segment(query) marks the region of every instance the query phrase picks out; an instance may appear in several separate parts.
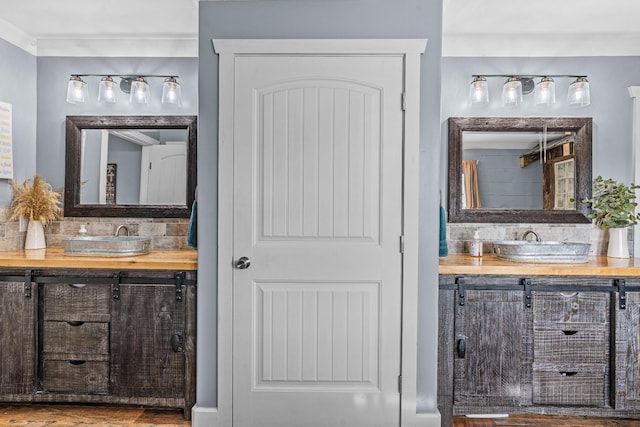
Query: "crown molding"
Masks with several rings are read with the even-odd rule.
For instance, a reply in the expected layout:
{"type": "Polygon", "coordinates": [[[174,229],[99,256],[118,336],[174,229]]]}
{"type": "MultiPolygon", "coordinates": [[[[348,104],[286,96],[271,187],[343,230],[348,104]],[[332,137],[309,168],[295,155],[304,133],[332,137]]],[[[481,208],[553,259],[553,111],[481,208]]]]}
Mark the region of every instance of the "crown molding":
{"type": "Polygon", "coordinates": [[[198,57],[198,41],[197,37],[171,38],[143,38],[137,37],[113,39],[109,38],[51,38],[39,39],[37,45],[37,56],[59,56],[82,57],[198,57]]]}
{"type": "Polygon", "coordinates": [[[37,43],[36,39],[12,24],[0,18],[0,38],[33,55],[36,55],[37,47],[37,43]]]}
{"type": "Polygon", "coordinates": [[[442,45],[442,55],[446,57],[567,57],[590,56],[640,56],[640,33],[624,33],[562,34],[469,34],[443,34],[442,45]]]}

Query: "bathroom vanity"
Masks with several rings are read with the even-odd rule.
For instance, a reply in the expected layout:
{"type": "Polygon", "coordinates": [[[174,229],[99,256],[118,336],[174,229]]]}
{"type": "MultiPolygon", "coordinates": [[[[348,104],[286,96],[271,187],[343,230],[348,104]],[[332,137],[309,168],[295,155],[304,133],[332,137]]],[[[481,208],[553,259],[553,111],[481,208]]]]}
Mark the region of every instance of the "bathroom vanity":
{"type": "Polygon", "coordinates": [[[187,420],[195,400],[196,274],[196,251],[153,251],[146,255],[114,258],[65,256],[60,248],[41,251],[22,251],[0,252],[0,331],[1,335],[0,402],[44,402],[126,404],[182,409],[187,420]]]}
{"type": "Polygon", "coordinates": [[[438,404],[442,417],[442,426],[452,426],[452,415],[491,413],[526,413],[640,418],[640,259],[620,260],[591,256],[586,263],[564,264],[522,263],[502,260],[492,255],[477,259],[466,255],[450,255],[440,260],[439,299],[438,404]]]}

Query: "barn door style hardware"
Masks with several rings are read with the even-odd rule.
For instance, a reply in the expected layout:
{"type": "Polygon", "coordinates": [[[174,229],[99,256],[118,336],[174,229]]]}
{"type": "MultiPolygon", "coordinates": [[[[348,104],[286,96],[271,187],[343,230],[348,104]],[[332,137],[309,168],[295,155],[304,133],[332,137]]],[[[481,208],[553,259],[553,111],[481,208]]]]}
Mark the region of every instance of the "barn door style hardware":
{"type": "Polygon", "coordinates": [[[615,279],[614,282],[614,286],[618,287],[619,301],[619,309],[623,310],[626,309],[626,297],[625,280],[623,279],[615,279]]]}
{"type": "Polygon", "coordinates": [[[32,296],[32,291],[33,281],[34,271],[32,270],[26,270],[25,275],[25,283],[24,294],[25,298],[31,298],[32,296]]]}
{"type": "Polygon", "coordinates": [[[112,290],[112,297],[115,301],[120,299],[120,286],[121,282],[122,274],[121,272],[118,272],[113,275],[112,290]]]}
{"type": "Polygon", "coordinates": [[[531,308],[532,306],[532,296],[531,283],[531,279],[527,278],[523,279],[521,279],[521,285],[524,286],[525,300],[525,307],[527,308],[531,308]]]}
{"type": "Polygon", "coordinates": [[[466,294],[465,296],[464,279],[461,277],[457,277],[455,280],[456,284],[458,287],[458,302],[459,306],[464,306],[465,304],[465,300],[466,294]]]}
{"type": "Polygon", "coordinates": [[[183,300],[183,291],[182,289],[185,277],[185,272],[178,272],[174,274],[175,292],[175,298],[178,302],[183,300]]]}

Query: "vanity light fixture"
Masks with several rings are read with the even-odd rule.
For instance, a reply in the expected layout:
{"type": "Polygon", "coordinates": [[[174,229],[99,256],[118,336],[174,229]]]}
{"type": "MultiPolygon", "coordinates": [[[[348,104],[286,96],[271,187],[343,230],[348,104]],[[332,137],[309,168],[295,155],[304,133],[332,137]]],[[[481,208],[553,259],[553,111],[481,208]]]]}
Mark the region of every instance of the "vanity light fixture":
{"type": "Polygon", "coordinates": [[[521,81],[516,77],[509,77],[503,86],[502,93],[502,100],[503,106],[507,106],[514,107],[520,105],[523,101],[523,86],[521,81]]]}
{"type": "Polygon", "coordinates": [[[131,82],[130,95],[130,103],[142,104],[147,105],[149,102],[149,94],[150,90],[148,82],[143,77],[139,76],[131,82]]]}
{"type": "Polygon", "coordinates": [[[82,80],[80,75],[72,75],[68,82],[67,87],[66,101],[73,104],[80,103],[84,103],[88,97],[88,87],[86,83],[82,80]]]}
{"type": "Polygon", "coordinates": [[[117,95],[116,84],[111,76],[104,76],[99,83],[98,102],[107,103],[113,103],[117,102],[117,95]]]}
{"type": "Polygon", "coordinates": [[[180,85],[174,77],[169,77],[165,79],[163,86],[162,99],[162,104],[173,104],[179,106],[181,105],[181,89],[180,85]]]}
{"type": "Polygon", "coordinates": [[[127,97],[132,104],[143,105],[148,105],[150,101],[151,89],[147,79],[152,78],[164,78],[161,102],[165,105],[181,106],[181,87],[177,80],[179,76],[175,75],[128,75],[106,74],[73,74],[68,82],[67,89],[66,101],[73,104],[83,103],[88,100],[88,84],[82,79],[88,77],[100,77],[98,93],[98,102],[108,104],[113,104],[117,102],[117,86],[123,92],[130,96],[127,97]],[[120,78],[119,84],[113,78],[120,78]]]}
{"type": "Polygon", "coordinates": [[[469,93],[469,105],[489,104],[489,91],[487,78],[494,77],[500,77],[507,78],[503,85],[502,94],[502,100],[503,106],[515,107],[523,103],[524,96],[534,91],[534,104],[541,106],[550,106],[556,103],[556,78],[569,78],[574,79],[568,89],[567,103],[571,106],[588,106],[590,102],[590,89],[587,76],[573,75],[520,75],[516,74],[510,75],[506,74],[498,75],[478,75],[473,75],[469,93]],[[536,85],[533,79],[540,79],[536,85]]]}
{"type": "Polygon", "coordinates": [[[534,95],[535,105],[551,105],[555,104],[556,100],[555,91],[555,83],[553,78],[544,76],[536,85],[534,95]]]}
{"type": "Polygon", "coordinates": [[[471,105],[482,104],[489,104],[489,92],[488,83],[485,77],[481,76],[473,76],[473,80],[471,83],[469,91],[469,102],[471,105]]]}
{"type": "Polygon", "coordinates": [[[569,87],[568,96],[568,101],[570,105],[579,106],[586,106],[590,104],[590,90],[589,83],[586,77],[579,76],[569,87]]]}

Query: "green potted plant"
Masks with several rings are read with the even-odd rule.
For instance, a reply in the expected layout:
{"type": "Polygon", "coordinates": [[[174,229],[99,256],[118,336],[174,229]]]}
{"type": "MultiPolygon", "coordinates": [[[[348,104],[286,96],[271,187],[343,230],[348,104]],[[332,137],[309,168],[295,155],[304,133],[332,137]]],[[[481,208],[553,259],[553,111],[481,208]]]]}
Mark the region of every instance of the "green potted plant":
{"type": "Polygon", "coordinates": [[[628,258],[627,227],[638,223],[640,215],[635,213],[637,204],[635,191],[640,185],[626,185],[615,180],[603,178],[599,176],[594,180],[592,197],[582,201],[591,204],[591,210],[588,217],[595,220],[596,225],[609,231],[609,240],[607,256],[618,258],[628,258]]]}

